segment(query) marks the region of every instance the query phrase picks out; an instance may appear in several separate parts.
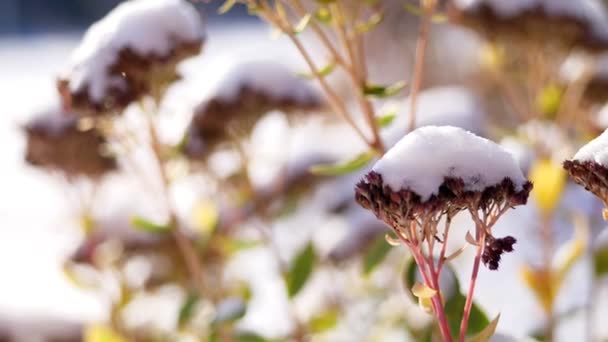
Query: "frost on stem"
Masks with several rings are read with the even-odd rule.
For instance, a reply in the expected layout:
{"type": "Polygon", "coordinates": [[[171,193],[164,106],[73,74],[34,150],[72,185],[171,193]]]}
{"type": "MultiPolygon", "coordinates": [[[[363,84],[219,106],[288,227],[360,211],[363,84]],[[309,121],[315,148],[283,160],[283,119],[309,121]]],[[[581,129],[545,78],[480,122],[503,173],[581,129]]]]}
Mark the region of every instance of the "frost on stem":
{"type": "Polygon", "coordinates": [[[587,190],[591,192],[603,201],[606,206],[608,206],[608,129],[599,136],[581,148],[575,155],[572,160],[565,161],[563,165],[566,170],[575,182],[582,186],[587,190]]]}
{"type": "Polygon", "coordinates": [[[579,47],[585,49],[596,51],[604,49],[608,46],[608,14],[601,0],[507,0],[456,0],[451,3],[450,14],[453,21],[472,28],[492,40],[544,42],[550,41],[566,48],[579,47]]]}
{"type": "Polygon", "coordinates": [[[365,177],[356,187],[356,202],[372,212],[405,239],[409,247],[416,247],[422,242],[432,240],[445,244],[448,226],[441,236],[438,232],[439,221],[443,218],[448,220],[458,212],[465,210],[470,212],[477,225],[488,236],[489,250],[495,250],[486,259],[491,269],[496,269],[499,258],[494,240],[501,244],[500,251],[511,251],[514,239],[508,237],[502,249],[502,240],[493,238],[490,229],[501,214],[511,207],[525,204],[532,185],[525,179],[513,157],[499,145],[459,128],[447,126],[427,126],[416,130],[407,135],[382,157],[365,177]]]}
{"type": "Polygon", "coordinates": [[[260,118],[269,112],[275,110],[283,112],[291,116],[303,113],[322,110],[324,104],[321,95],[304,80],[298,77],[285,67],[275,62],[265,61],[257,61],[240,64],[228,71],[225,76],[221,79],[210,96],[194,109],[194,114],[185,138],[184,151],[189,157],[197,159],[204,159],[220,144],[230,141],[235,136],[248,135],[260,118]]]}
{"type": "Polygon", "coordinates": [[[183,0],[130,0],[119,5],[105,17],[93,25],[86,33],[81,43],[72,54],[68,70],[58,81],[58,89],[62,96],[65,107],[71,108],[81,115],[101,115],[111,113],[119,113],[131,103],[148,94],[158,98],[169,84],[179,78],[176,68],[177,63],[188,57],[198,54],[204,41],[204,33],[200,17],[194,6],[183,0]]]}
{"type": "Polygon", "coordinates": [[[52,170],[59,170],[68,177],[83,176],[96,178],[116,169],[117,165],[115,158],[102,152],[107,140],[93,128],[84,127],[80,126],[78,118],[56,111],[50,111],[34,118],[33,120],[26,124],[24,128],[27,138],[27,143],[25,159],[31,165],[52,170]]]}

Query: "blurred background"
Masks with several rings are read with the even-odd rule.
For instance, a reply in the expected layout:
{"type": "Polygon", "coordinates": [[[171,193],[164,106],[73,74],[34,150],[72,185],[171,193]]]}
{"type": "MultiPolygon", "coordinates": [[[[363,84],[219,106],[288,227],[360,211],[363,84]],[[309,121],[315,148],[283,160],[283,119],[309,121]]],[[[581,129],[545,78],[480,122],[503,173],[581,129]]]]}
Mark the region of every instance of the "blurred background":
{"type": "MultiPolygon", "coordinates": [[[[238,242],[257,242],[247,247],[234,247],[222,265],[230,298],[238,297],[238,304],[197,301],[192,326],[183,326],[180,316],[192,301],[184,287],[163,285],[149,292],[133,293],[120,316],[127,329],[158,332],[158,340],[141,337],[118,339],[107,334],[97,340],[83,333],[113,319],[117,286],[112,272],[78,268],[79,275],[92,281],[95,286],[83,285],[66,267],[66,260],[72,261],[88,239],[82,228],[81,199],[73,192],[74,184],[25,163],[27,140],[23,127],[33,118],[58,105],[56,83],[86,29],[122,1],[114,0],[1,0],[0,5],[0,90],[4,110],[0,118],[0,290],[0,341],[197,341],[197,320],[228,316],[230,329],[251,333],[242,339],[213,336],[220,341],[270,341],[297,340],[288,334],[302,321],[308,323],[313,341],[425,341],[430,318],[403,287],[403,269],[409,269],[407,250],[383,246],[385,227],[353,202],[353,187],[365,170],[304,184],[304,199],[294,203],[286,196],[278,200],[281,214],[239,222],[238,242]],[[292,264],[309,244],[315,247],[319,265],[301,293],[290,299],[280,269],[282,263],[292,264]],[[265,245],[257,225],[265,225],[277,248],[265,245]]],[[[505,256],[498,273],[483,268],[478,282],[476,304],[484,313],[479,325],[501,313],[495,341],[529,341],[542,338],[548,319],[542,296],[546,280],[526,281],[526,266],[538,264],[543,237],[538,228],[548,221],[555,241],[556,269],[567,263],[567,272],[553,298],[555,341],[608,341],[608,289],[604,278],[596,277],[596,251],[605,239],[601,202],[561,174],[547,187],[559,187],[549,219],[535,197],[528,206],[510,211],[495,227],[499,236],[512,235],[519,239],[514,252],[505,256]],[[582,213],[586,226],[583,251],[571,252],[579,241],[570,212],[582,213]]],[[[493,139],[512,151],[526,174],[542,157],[524,136],[534,136],[547,145],[564,138],[551,125],[520,124],[504,119],[514,111],[495,92],[481,71],[488,56],[482,39],[472,31],[440,21],[432,26],[422,93],[418,106],[420,124],[453,124],[493,139]]],[[[217,14],[222,2],[193,2],[203,19],[207,38],[202,52],[178,66],[184,77],[171,86],[163,99],[159,117],[161,138],[169,145],[178,145],[198,104],[208,98],[229,69],[242,63],[259,60],[284,65],[293,72],[306,73],[306,65],[289,41],[238,5],[226,14],[217,14]]],[[[257,189],[272,188],[277,178],[306,174],[311,165],[344,160],[366,150],[355,134],[335,119],[294,120],[278,110],[257,121],[246,143],[250,156],[245,178],[257,189]]],[[[123,254],[131,241],[157,249],[157,240],[130,227],[133,216],[157,217],[161,201],[148,193],[137,175],[113,174],[107,177],[97,195],[93,215],[107,236],[120,237],[123,254]]],[[[373,32],[368,47],[370,78],[380,85],[410,80],[420,17],[409,11],[388,11],[381,26],[373,32]]],[[[202,207],[224,222],[222,183],[203,178],[185,177],[176,180],[172,194],[178,213],[189,225],[203,202],[215,205],[202,207]]],[[[382,134],[392,144],[405,133],[409,87],[390,98],[373,100],[378,112],[397,107],[394,129],[382,134]]],[[[453,264],[454,277],[447,276],[448,293],[459,293],[467,289],[473,251],[469,248],[453,264]]],[[[234,174],[235,153],[220,154],[213,162],[214,173],[229,180],[234,174]]],[[[472,223],[465,217],[456,217],[454,238],[453,246],[464,245],[464,233],[472,223]]],[[[340,96],[352,100],[344,75],[332,75],[331,82],[340,96]]],[[[310,46],[314,59],[326,58],[318,42],[306,32],[301,38],[310,46]]],[[[150,269],[126,262],[135,274],[151,273],[150,269]]],[[[401,9],[400,2],[388,0],[388,7],[401,9]]],[[[581,138],[569,150],[571,154],[580,146],[581,138]]],[[[319,87],[311,83],[312,89],[320,95],[319,87]]],[[[87,192],[90,185],[76,184],[87,192]]]]}

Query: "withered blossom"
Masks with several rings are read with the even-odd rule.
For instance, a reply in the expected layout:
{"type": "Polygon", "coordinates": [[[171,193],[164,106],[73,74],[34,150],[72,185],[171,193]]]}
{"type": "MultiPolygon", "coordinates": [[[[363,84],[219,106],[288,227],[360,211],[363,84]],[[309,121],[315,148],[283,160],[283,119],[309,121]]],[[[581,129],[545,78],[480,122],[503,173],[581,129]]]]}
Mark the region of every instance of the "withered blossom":
{"type": "Polygon", "coordinates": [[[24,130],[26,134],[27,142],[25,157],[26,162],[34,166],[62,172],[68,177],[82,176],[97,178],[117,168],[117,160],[103,151],[107,141],[94,127],[83,128],[79,126],[77,117],[56,111],[51,111],[35,118],[24,126],[24,130]]]}

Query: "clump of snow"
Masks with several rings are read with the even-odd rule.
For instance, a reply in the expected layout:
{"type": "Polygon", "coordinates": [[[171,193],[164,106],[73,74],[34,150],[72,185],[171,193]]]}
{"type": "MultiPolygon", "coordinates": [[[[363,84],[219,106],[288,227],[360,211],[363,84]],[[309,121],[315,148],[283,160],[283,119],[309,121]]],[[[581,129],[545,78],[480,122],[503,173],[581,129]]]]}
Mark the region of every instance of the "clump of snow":
{"type": "Polygon", "coordinates": [[[311,85],[305,80],[299,77],[293,72],[283,65],[274,61],[255,60],[233,65],[225,71],[217,85],[213,90],[213,94],[216,98],[225,100],[229,102],[236,99],[239,95],[240,91],[245,88],[264,94],[273,99],[293,99],[300,103],[313,103],[319,101],[319,95],[311,85]]]}
{"type": "Polygon", "coordinates": [[[604,6],[600,0],[455,0],[454,3],[458,8],[465,10],[475,10],[482,5],[489,6],[498,15],[507,18],[514,17],[528,11],[534,10],[538,8],[550,16],[559,17],[574,17],[588,24],[594,35],[603,39],[608,40],[608,14],[604,6]]]}
{"type": "Polygon", "coordinates": [[[461,178],[467,191],[481,191],[485,188],[499,184],[506,178],[510,179],[519,191],[527,181],[514,157],[502,147],[491,141],[460,128],[449,126],[429,126],[419,128],[405,136],[374,165],[373,170],[382,175],[384,183],[396,192],[402,189],[408,189],[419,195],[423,201],[428,199],[431,195],[436,194],[446,177],[461,178]]]}
{"type": "Polygon", "coordinates": [[[582,147],[575,155],[573,159],[579,161],[591,161],[600,164],[600,165],[608,167],[608,129],[602,133],[602,134],[591,141],[582,147]]]}
{"type": "Polygon", "coordinates": [[[70,62],[69,75],[69,83],[71,91],[77,91],[85,86],[89,86],[89,95],[96,101],[101,101],[109,86],[121,86],[123,81],[120,77],[109,75],[108,70],[117,59],[119,52],[125,48],[130,48],[136,53],[143,56],[154,55],[160,57],[168,56],[177,43],[192,43],[201,41],[204,37],[204,32],[200,16],[194,6],[183,0],[129,0],[119,5],[101,20],[91,26],[85,34],[81,43],[72,54],[70,62]]]}
{"type": "MultiPolygon", "coordinates": [[[[483,134],[483,123],[485,115],[481,105],[478,100],[472,92],[464,87],[452,86],[446,86],[428,89],[418,94],[416,116],[416,127],[448,125],[462,128],[477,134],[483,134]]],[[[409,124],[410,116],[409,110],[410,106],[410,97],[396,103],[396,109],[399,113],[392,123],[383,133],[383,140],[387,146],[393,146],[407,133],[409,124]]]]}

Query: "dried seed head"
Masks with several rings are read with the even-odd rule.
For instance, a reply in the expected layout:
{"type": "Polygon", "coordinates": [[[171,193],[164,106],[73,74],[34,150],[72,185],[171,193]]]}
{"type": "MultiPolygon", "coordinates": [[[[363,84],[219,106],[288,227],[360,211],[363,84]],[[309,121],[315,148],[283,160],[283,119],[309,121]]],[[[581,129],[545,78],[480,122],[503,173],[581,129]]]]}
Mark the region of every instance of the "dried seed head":
{"type": "Polygon", "coordinates": [[[489,234],[486,238],[486,241],[482,255],[482,262],[491,270],[497,270],[503,253],[506,252],[508,253],[513,251],[513,246],[516,242],[516,239],[511,236],[507,236],[503,238],[495,238],[489,234]]]}
{"type": "Polygon", "coordinates": [[[27,136],[27,144],[25,160],[31,165],[48,169],[59,170],[69,177],[78,176],[85,176],[95,178],[99,177],[117,168],[116,158],[103,153],[106,142],[105,138],[93,128],[79,129],[78,118],[54,112],[50,112],[36,118],[25,126],[24,130],[27,136]]]}
{"type": "Polygon", "coordinates": [[[588,160],[584,161],[576,160],[568,160],[563,163],[564,168],[575,182],[598,197],[606,204],[608,204],[608,168],[594,161],[588,160]]]}

